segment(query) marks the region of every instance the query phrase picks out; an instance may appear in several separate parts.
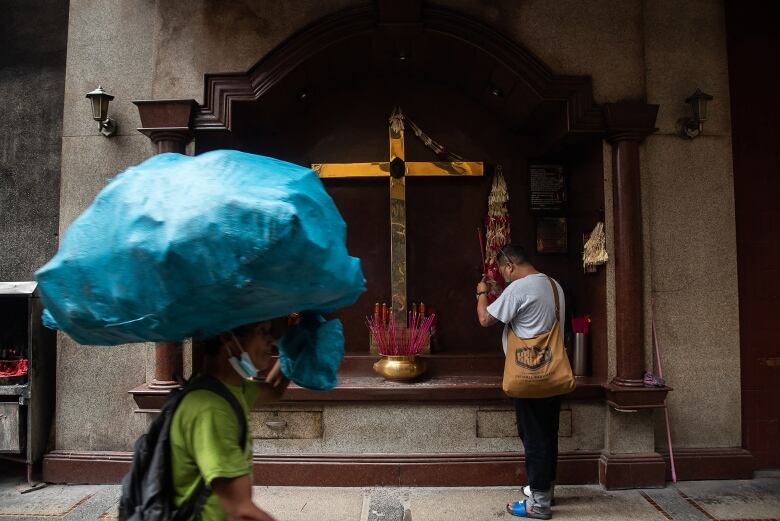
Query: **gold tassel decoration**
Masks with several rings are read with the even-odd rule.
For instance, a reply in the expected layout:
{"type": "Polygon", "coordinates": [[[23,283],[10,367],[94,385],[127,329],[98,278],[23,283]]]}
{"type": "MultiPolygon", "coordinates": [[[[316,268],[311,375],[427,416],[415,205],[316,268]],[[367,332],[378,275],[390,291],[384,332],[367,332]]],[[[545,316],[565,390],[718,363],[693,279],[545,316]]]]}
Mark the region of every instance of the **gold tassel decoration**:
{"type": "Polygon", "coordinates": [[[497,253],[504,246],[510,242],[511,237],[508,207],[509,196],[506,182],[502,172],[502,166],[497,164],[488,201],[488,213],[486,221],[486,240],[485,263],[488,268],[497,266],[497,253]]]}
{"type": "Polygon", "coordinates": [[[597,266],[606,264],[609,259],[608,253],[606,247],[606,237],[603,222],[597,222],[594,228],[584,246],[583,257],[583,265],[586,270],[595,268],[597,266]]]}

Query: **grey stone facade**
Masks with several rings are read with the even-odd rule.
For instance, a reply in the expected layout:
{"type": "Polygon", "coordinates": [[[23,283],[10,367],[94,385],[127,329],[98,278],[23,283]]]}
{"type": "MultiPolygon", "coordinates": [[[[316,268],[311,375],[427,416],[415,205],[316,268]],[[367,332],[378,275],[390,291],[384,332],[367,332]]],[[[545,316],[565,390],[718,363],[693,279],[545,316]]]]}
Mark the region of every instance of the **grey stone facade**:
{"type": "Polygon", "coordinates": [[[58,242],[58,231],[61,143],[68,14],[68,2],[63,0],[0,0],[0,83],[0,212],[0,281],[32,280],[32,273],[55,253],[58,242]]]}
{"type": "MultiPolygon", "coordinates": [[[[468,13],[525,46],[559,74],[591,75],[597,104],[640,99],[660,106],[656,132],[641,146],[647,367],[651,367],[650,312],[653,298],[667,378],[675,390],[669,396],[674,441],[681,447],[740,447],[741,438],[739,361],[739,335],[729,100],[723,5],[719,2],[691,2],[684,0],[555,0],[469,2],[461,0],[439,0],[434,3],[468,13]],[[676,138],[675,120],[687,113],[684,100],[697,86],[716,96],[703,136],[691,142],[676,138]],[[712,381],[718,381],[718,392],[712,392],[712,381]]],[[[297,30],[323,16],[356,3],[348,0],[272,2],[248,0],[242,2],[118,0],[71,1],[64,103],[59,227],[64,231],[111,176],[153,154],[149,139],[134,130],[140,123],[133,99],[193,98],[203,103],[203,74],[246,70],[297,30]],[[83,95],[100,84],[117,97],[110,110],[120,126],[119,136],[109,139],[99,136],[83,95]]],[[[304,410],[311,431],[322,434],[298,439],[256,441],[257,450],[275,452],[404,452],[407,448],[386,433],[408,432],[410,418],[418,418],[410,435],[424,440],[425,451],[506,451],[518,446],[517,440],[505,437],[479,437],[478,428],[501,433],[512,413],[486,414],[477,406],[431,405],[335,404],[304,410]],[[434,417],[450,426],[451,437],[441,436],[425,418],[434,417]],[[381,426],[386,434],[370,436],[381,426]]],[[[127,450],[145,425],[126,391],[148,379],[154,359],[142,345],[105,350],[60,340],[56,448],[60,450],[127,450]]],[[[630,417],[608,410],[604,404],[581,403],[570,406],[570,437],[562,438],[562,450],[607,450],[617,453],[650,451],[663,448],[666,438],[653,434],[662,419],[643,413],[630,417]]],[[[16,209],[12,228],[0,222],[3,244],[24,245],[47,233],[56,234],[56,227],[42,220],[28,238],[22,213],[16,209]]],[[[611,146],[604,143],[606,223],[611,230],[611,146]]],[[[34,189],[50,198],[41,215],[56,220],[56,198],[51,200],[51,178],[44,178],[34,189]]],[[[41,253],[26,252],[25,266],[32,267],[54,250],[52,240],[41,253]]],[[[614,329],[614,278],[608,276],[608,307],[614,329]]],[[[4,155],[17,137],[3,137],[4,155]]],[[[10,273],[17,277],[26,274],[22,265],[10,273]]],[[[609,359],[614,362],[614,332],[609,359]]],[[[9,197],[3,194],[3,215],[9,197]]]]}

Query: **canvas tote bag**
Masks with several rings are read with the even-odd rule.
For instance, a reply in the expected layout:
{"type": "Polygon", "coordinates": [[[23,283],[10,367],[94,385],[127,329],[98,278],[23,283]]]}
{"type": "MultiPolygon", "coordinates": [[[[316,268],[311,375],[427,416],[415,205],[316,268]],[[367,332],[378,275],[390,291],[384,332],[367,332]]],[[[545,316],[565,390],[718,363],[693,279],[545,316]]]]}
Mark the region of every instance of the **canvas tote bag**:
{"type": "Polygon", "coordinates": [[[556,319],[552,329],[531,338],[524,339],[516,336],[509,324],[507,328],[507,352],[504,370],[502,388],[508,396],[516,398],[545,398],[570,393],[575,387],[575,379],[564,346],[560,323],[560,309],[558,292],[552,280],[548,277],[554,295],[556,310],[556,319]]]}

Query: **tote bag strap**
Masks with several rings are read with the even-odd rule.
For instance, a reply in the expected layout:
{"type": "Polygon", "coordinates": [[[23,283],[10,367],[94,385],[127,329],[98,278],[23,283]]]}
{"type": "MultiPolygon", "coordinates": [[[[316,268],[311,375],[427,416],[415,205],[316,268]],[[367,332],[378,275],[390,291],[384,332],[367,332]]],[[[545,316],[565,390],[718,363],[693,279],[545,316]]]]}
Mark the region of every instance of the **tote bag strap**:
{"type": "Polygon", "coordinates": [[[551,278],[547,276],[549,282],[551,286],[554,297],[555,304],[556,310],[556,321],[560,322],[560,314],[559,295],[555,284],[551,278]]]}

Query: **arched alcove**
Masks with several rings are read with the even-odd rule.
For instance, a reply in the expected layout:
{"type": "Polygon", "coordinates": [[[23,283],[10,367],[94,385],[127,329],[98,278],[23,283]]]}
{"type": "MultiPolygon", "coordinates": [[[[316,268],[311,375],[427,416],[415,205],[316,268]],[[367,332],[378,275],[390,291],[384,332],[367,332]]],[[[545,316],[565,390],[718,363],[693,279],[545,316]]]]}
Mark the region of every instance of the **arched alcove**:
{"type": "Polygon", "coordinates": [[[299,95],[306,90],[312,96],[338,78],[350,77],[351,73],[366,70],[394,81],[417,77],[435,78],[458,86],[471,97],[490,109],[513,129],[534,131],[536,150],[542,150],[561,139],[604,134],[604,120],[602,112],[593,102],[590,77],[557,75],[525,48],[490,27],[454,11],[428,6],[399,7],[393,1],[343,10],[324,18],[301,30],[265,56],[246,73],[206,74],[204,102],[194,115],[193,126],[196,130],[232,129],[235,102],[276,100],[276,115],[294,116],[299,95]]]}
{"type": "MultiPolygon", "coordinates": [[[[194,136],[196,153],[216,148],[233,148],[275,156],[304,165],[319,162],[387,161],[387,118],[396,103],[429,134],[468,160],[486,162],[488,175],[480,179],[408,179],[408,302],[422,301],[438,310],[442,328],[429,377],[464,375],[471,384],[444,382],[441,397],[429,381],[427,394],[412,386],[389,393],[375,386],[364,320],[375,302],[388,300],[388,193],[385,180],[324,180],[347,222],[349,249],[362,258],[370,289],[359,303],[341,313],[346,331],[348,357],[342,365],[345,378],[327,400],[426,398],[501,398],[500,377],[503,362],[498,331],[481,331],[474,317],[473,287],[481,270],[475,229],[485,215],[492,168],[501,163],[509,184],[514,240],[527,244],[538,267],[558,279],[567,291],[567,312],[592,314],[590,377],[578,379],[578,396],[603,397],[605,390],[617,403],[635,395],[608,385],[606,274],[584,275],[581,266],[582,237],[604,216],[604,171],[602,137],[614,141],[615,209],[615,256],[627,261],[616,263],[615,308],[617,386],[642,386],[641,260],[636,254],[641,236],[638,197],[638,143],[652,131],[658,106],[632,102],[595,106],[589,78],[557,75],[522,46],[489,27],[459,13],[419,3],[378,0],[373,4],[347,9],[323,18],[293,35],[244,73],[206,74],[204,104],[185,99],[137,100],[144,133],[156,144],[157,152],[181,151],[194,136]],[[534,255],[537,215],[529,212],[529,164],[542,162],[562,166],[567,175],[569,202],[566,211],[568,254],[534,255]],[[355,375],[369,378],[356,384],[348,379],[355,375]]],[[[433,154],[407,133],[407,160],[436,160],[433,154]]],[[[179,355],[164,346],[157,346],[158,373],[173,373],[164,362],[179,355]]],[[[318,395],[296,389],[292,399],[323,399],[318,395]]]]}
{"type": "MultiPolygon", "coordinates": [[[[487,27],[457,13],[437,8],[421,8],[418,19],[400,23],[387,21],[393,12],[367,5],[329,16],[291,37],[244,74],[206,75],[205,101],[193,117],[197,152],[220,148],[234,148],[302,164],[386,161],[388,157],[387,120],[396,104],[427,133],[465,159],[487,163],[488,174],[480,178],[407,178],[407,246],[408,302],[424,302],[438,311],[440,325],[435,355],[487,357],[486,372],[500,371],[499,330],[480,328],[474,317],[474,286],[480,275],[480,256],[476,230],[486,214],[492,167],[501,164],[509,185],[514,240],[526,244],[533,254],[535,218],[528,209],[528,161],[549,160],[565,165],[571,181],[572,203],[569,212],[569,255],[532,255],[539,268],[558,279],[566,287],[569,309],[599,315],[605,305],[604,276],[584,277],[579,262],[582,232],[593,225],[603,207],[600,137],[603,133],[602,111],[592,103],[590,78],[557,76],[526,50],[487,27]]],[[[348,354],[368,354],[368,335],[364,322],[376,302],[390,302],[389,207],[387,179],[324,180],[348,224],[348,246],[353,254],[362,258],[369,290],[354,306],[339,313],[345,324],[348,354]]],[[[435,161],[437,157],[411,134],[407,133],[406,160],[435,161]]],[[[598,335],[596,372],[605,369],[605,335],[598,335]]]]}

